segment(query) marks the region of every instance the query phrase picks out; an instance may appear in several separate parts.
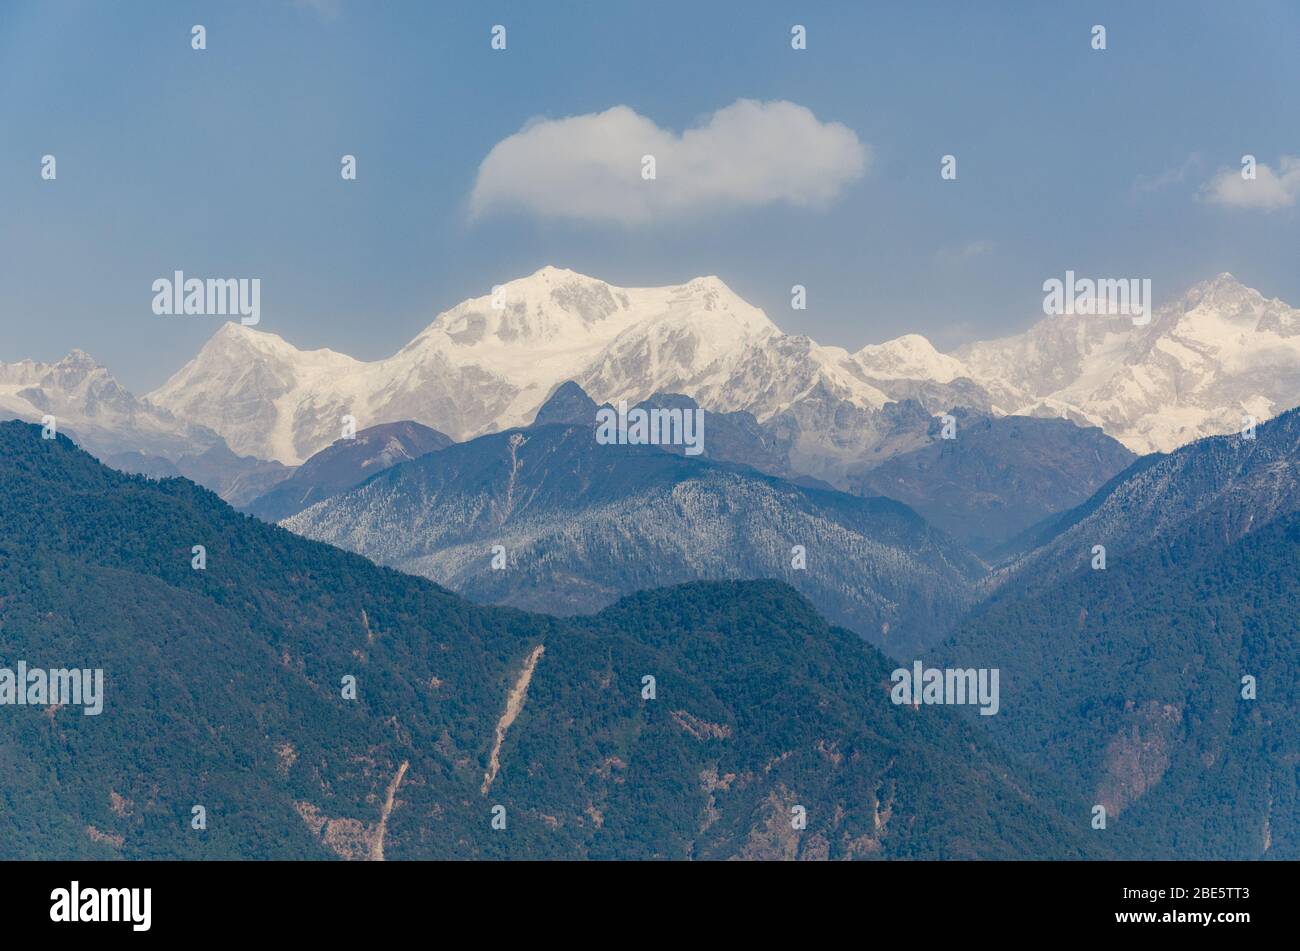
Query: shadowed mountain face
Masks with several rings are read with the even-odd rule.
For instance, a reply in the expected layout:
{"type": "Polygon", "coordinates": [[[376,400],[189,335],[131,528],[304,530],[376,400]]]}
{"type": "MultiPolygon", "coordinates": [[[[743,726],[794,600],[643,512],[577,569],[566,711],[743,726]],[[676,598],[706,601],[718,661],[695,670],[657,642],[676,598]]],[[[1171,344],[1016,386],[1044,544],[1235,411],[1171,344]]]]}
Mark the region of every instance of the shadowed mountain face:
{"type": "Polygon", "coordinates": [[[391,466],[446,447],[453,442],[450,438],[425,426],[408,421],[380,425],[363,430],[350,439],[341,439],[309,459],[288,478],[246,506],[247,511],[267,521],[280,521],[330,496],[360,484],[375,474],[391,466]]]}
{"type": "Polygon", "coordinates": [[[554,424],[482,437],[405,464],[285,521],[292,531],[363,554],[375,561],[436,580],[476,600],[562,613],[592,612],[629,592],[699,579],[778,578],[795,586],[832,620],[848,626],[889,650],[910,651],[939,640],[950,621],[970,603],[984,565],[900,503],[800,487],[744,467],[672,454],[654,446],[599,445],[592,427],[554,424]]]}
{"type": "Polygon", "coordinates": [[[1136,459],[1131,452],[1096,428],[1082,428],[1066,420],[1025,417],[986,417],[958,409],[952,412],[956,421],[955,439],[941,439],[939,419],[931,421],[932,443],[895,456],[850,481],[850,490],[862,495],[883,495],[905,502],[932,523],[977,552],[990,552],[1051,514],[1081,503],[1136,459]]]}
{"type": "MultiPolygon", "coordinates": [[[[740,464],[803,486],[829,490],[835,488],[828,483],[796,470],[791,461],[791,445],[758,422],[752,414],[744,411],[717,413],[701,409],[695,400],[679,394],[657,393],[637,405],[637,409],[703,412],[705,438],[703,442],[701,456],[714,461],[740,464]]],[[[659,448],[680,455],[686,454],[684,445],[666,445],[659,448]]]]}
{"type": "Polygon", "coordinates": [[[589,425],[594,423],[599,406],[579,385],[571,381],[566,381],[555,388],[546,401],[538,411],[531,425],[538,426],[553,423],[566,423],[578,425],[589,425]]]}
{"type": "Polygon", "coordinates": [[[1072,857],[1095,854],[1096,842],[1024,793],[1004,759],[949,710],[891,704],[887,660],[848,631],[826,626],[796,592],[778,583],[697,584],[635,596],[592,618],[564,621],[471,604],[443,589],[241,515],[184,479],[155,482],[106,469],[64,439],[42,440],[36,427],[3,423],[0,432],[0,620],[4,666],[102,668],[102,713],[44,702],[0,707],[0,857],[86,858],[795,857],[967,858],[1072,857]],[[196,544],[207,549],[202,571],[192,566],[196,544]],[[806,830],[790,821],[799,805],[807,815],[806,830]]]}
{"type": "MultiPolygon", "coordinates": [[[[703,430],[707,435],[700,447],[702,457],[716,461],[737,463],[813,488],[833,489],[831,485],[796,471],[790,463],[790,446],[772,434],[748,412],[714,412],[701,409],[696,401],[680,394],[656,393],[632,408],[644,410],[659,410],[703,413],[703,430]]],[[[600,406],[575,383],[568,381],[557,388],[538,412],[533,427],[555,422],[589,427],[595,423],[600,406]]],[[[686,447],[682,445],[661,445],[662,450],[686,456],[686,447]]]]}

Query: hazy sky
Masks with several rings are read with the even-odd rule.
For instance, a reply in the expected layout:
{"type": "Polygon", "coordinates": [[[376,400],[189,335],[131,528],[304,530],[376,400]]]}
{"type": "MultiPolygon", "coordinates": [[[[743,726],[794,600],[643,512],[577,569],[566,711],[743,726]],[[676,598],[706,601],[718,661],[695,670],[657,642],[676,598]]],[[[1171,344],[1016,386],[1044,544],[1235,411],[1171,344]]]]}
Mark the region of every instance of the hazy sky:
{"type": "Polygon", "coordinates": [[[1041,316],[1042,282],[1071,268],[1082,275],[1152,278],[1156,302],[1224,269],[1267,294],[1300,304],[1300,3],[1290,2],[957,3],[446,2],[7,2],[0,3],[0,361],[56,359],[75,346],[90,352],[139,394],[164,381],[215,331],[218,318],[157,318],[150,284],[178,269],[197,277],[261,277],[262,328],[303,347],[328,347],[371,359],[395,352],[446,307],[550,263],[630,286],[666,284],[715,273],[784,328],[852,349],[910,331],[944,346],[1021,330],[1041,316]],[[1267,167],[1245,198],[1232,184],[1245,152],[1267,167]],[[640,181],[642,143],[660,151],[656,181],[640,181]],[[808,287],[808,310],[790,310],[790,286],[808,287]],[[357,156],[358,180],[341,180],[341,155],[357,156]],[[807,50],[791,50],[791,25],[807,26],[807,50]],[[943,154],[957,156],[957,181],[940,179],[943,154]],[[1107,26],[1107,50],[1090,48],[1092,25],[1107,26]],[[192,25],[207,27],[207,50],[191,50],[192,25]],[[490,49],[492,25],[506,25],[506,50],[490,49]],[[43,155],[57,157],[57,180],[41,180],[43,155]]]}

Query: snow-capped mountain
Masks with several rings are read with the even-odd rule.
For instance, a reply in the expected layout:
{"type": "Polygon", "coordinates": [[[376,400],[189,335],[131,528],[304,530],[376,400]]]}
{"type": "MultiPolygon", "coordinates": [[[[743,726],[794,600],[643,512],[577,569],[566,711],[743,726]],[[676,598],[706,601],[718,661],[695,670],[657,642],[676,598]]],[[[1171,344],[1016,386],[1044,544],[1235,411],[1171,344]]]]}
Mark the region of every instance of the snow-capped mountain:
{"type": "Polygon", "coordinates": [[[222,433],[235,451],[295,464],[338,439],[343,415],[355,416],[359,428],[407,419],[429,425],[459,440],[528,423],[556,384],[574,378],[597,401],[641,400],[656,392],[686,392],[711,411],[748,410],[761,420],[783,410],[818,385],[860,408],[879,408],[888,397],[865,381],[847,352],[781,333],[762,312],[743,301],[714,276],[667,288],[619,288],[570,271],[549,267],[446,311],[396,355],[368,364],[328,350],[301,352],[275,335],[227,323],[194,359],[149,397],[152,402],[222,433]]]}
{"type": "Polygon", "coordinates": [[[1096,425],[1137,452],[1170,451],[1201,437],[1240,431],[1245,416],[1266,420],[1300,403],[1300,312],[1241,284],[1225,272],[1188,290],[1183,296],[1157,309],[1149,325],[1137,328],[1126,317],[1060,316],[1047,318],[1019,336],[968,345],[955,352],[969,375],[986,387],[999,411],[1023,415],[1064,416],[1086,425],[1096,425]]]}
{"type": "Polygon", "coordinates": [[[117,383],[107,370],[82,350],[74,350],[54,364],[26,360],[0,365],[0,418],[39,422],[46,416],[54,416],[57,431],[67,434],[89,451],[103,458],[133,452],[174,460],[184,454],[204,452],[222,443],[216,432],[175,419],[168,411],[135,397],[117,383]]]}
{"type": "Polygon", "coordinates": [[[83,351],[75,350],[51,365],[28,360],[0,365],[0,420],[14,418],[40,423],[47,416],[54,416],[56,431],[67,436],[108,465],[119,470],[159,478],[183,476],[210,489],[235,506],[251,501],[292,472],[277,462],[234,455],[219,434],[203,426],[175,418],[166,410],[136,397],[117,383],[107,370],[83,351]]]}
{"type": "Polygon", "coordinates": [[[960,405],[984,413],[1065,417],[1106,432],[1137,452],[1168,451],[1199,437],[1238,430],[1245,415],[1262,420],[1300,403],[1300,312],[1220,274],[1157,310],[1150,324],[1136,328],[1127,317],[1049,316],[1018,336],[967,345],[946,355],[915,333],[851,353],[783,332],[714,276],[664,288],[621,288],[566,270],[548,267],[442,313],[408,345],[389,358],[368,363],[328,350],[303,352],[272,334],[228,323],[199,354],[148,399],[177,416],[219,432],[236,452],[295,464],[337,440],[347,415],[360,427],[411,419],[461,439],[526,424],[558,383],[574,379],[597,402],[640,401],[657,392],[683,393],[713,412],[747,411],[793,449],[791,459],[803,473],[843,486],[851,473],[927,443],[928,416],[960,405]]]}

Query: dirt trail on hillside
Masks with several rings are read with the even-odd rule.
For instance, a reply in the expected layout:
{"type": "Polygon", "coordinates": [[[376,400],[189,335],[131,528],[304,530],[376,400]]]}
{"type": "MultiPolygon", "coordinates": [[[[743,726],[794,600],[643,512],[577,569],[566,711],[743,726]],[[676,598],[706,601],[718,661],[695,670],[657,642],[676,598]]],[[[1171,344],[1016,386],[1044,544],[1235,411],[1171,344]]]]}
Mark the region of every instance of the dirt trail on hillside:
{"type": "Polygon", "coordinates": [[[378,825],[374,832],[371,842],[369,860],[374,861],[384,861],[384,841],[388,819],[392,811],[397,790],[408,768],[409,762],[404,760],[391,781],[387,789],[386,800],[382,808],[378,825]]]}
{"type": "Polygon", "coordinates": [[[537,664],[544,651],[544,645],[539,644],[527,659],[517,681],[508,695],[505,709],[496,727],[494,745],[491,752],[489,765],[480,792],[486,796],[496,776],[500,766],[499,755],[506,733],[521,711],[525,702],[529,685],[537,664]]]}

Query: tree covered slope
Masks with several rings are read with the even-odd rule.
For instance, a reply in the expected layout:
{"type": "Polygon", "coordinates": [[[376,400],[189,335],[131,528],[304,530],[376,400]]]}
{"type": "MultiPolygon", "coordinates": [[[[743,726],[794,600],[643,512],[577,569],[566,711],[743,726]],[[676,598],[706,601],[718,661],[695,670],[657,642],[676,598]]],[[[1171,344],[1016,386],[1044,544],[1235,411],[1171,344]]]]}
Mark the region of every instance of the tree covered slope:
{"type": "Polygon", "coordinates": [[[76,706],[0,706],[0,853],[7,857],[145,858],[726,857],[1059,857],[1095,854],[1081,823],[1040,805],[979,733],[942,708],[894,706],[887,695],[889,661],[848,631],[827,626],[796,592],[777,582],[697,584],[629,597],[590,619],[564,621],[470,603],[437,586],[238,514],[209,492],[179,478],[156,482],[107,470],[66,440],[42,441],[37,427],[0,423],[0,656],[4,665],[103,668],[104,712],[86,717],[76,706]],[[206,546],[206,569],[192,568],[194,545],[206,546]],[[356,700],[343,698],[343,678],[356,677],[356,700]],[[806,809],[806,829],[791,824],[795,805],[806,809]],[[206,811],[206,829],[192,828],[195,805],[206,811]],[[645,698],[645,677],[654,677],[654,699],[645,698]]]}

